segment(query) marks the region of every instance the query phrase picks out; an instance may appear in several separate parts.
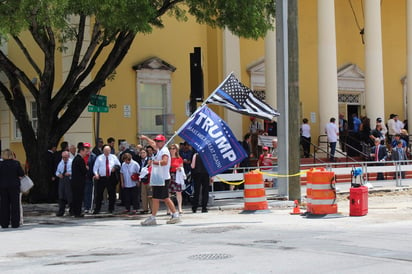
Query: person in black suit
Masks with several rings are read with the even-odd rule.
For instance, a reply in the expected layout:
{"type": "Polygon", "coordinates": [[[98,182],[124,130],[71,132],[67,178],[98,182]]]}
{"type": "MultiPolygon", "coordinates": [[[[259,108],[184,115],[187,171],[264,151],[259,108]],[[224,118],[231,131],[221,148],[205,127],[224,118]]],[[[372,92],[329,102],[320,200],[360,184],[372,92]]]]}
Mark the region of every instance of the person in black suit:
{"type": "MultiPolygon", "coordinates": [[[[250,157],[254,157],[254,156],[251,151],[251,145],[250,147],[251,141],[251,135],[252,134],[249,133],[245,134],[244,138],[241,144],[245,151],[247,155],[247,157],[240,163],[240,167],[249,167],[249,163],[250,157]]],[[[242,172],[247,172],[246,169],[242,172]]]]}
{"type": "Polygon", "coordinates": [[[202,209],[202,213],[207,213],[208,211],[207,207],[209,196],[209,187],[211,182],[209,175],[205,166],[204,165],[199,153],[195,153],[193,156],[191,165],[192,169],[192,178],[195,184],[194,191],[194,198],[192,202],[192,212],[195,214],[199,205],[199,200],[200,194],[202,199],[201,203],[202,209]]]}
{"type": "Polygon", "coordinates": [[[20,224],[20,201],[19,197],[20,191],[20,179],[24,176],[24,172],[19,162],[15,160],[15,156],[13,152],[8,149],[2,150],[2,161],[0,161],[0,223],[2,228],[9,228],[10,222],[13,228],[18,228],[20,224]]]}
{"type": "Polygon", "coordinates": [[[46,153],[47,153],[47,169],[48,183],[47,188],[48,186],[47,198],[46,196],[48,202],[53,203],[57,201],[58,199],[58,194],[57,179],[55,175],[55,172],[57,168],[56,159],[56,146],[54,145],[50,145],[50,146],[46,153]]]}
{"type": "Polygon", "coordinates": [[[87,171],[87,167],[84,158],[87,154],[89,149],[82,145],[78,147],[78,152],[72,162],[72,176],[71,180],[72,194],[72,211],[75,217],[83,217],[81,212],[85,186],[87,171]]]}
{"type": "MultiPolygon", "coordinates": [[[[385,146],[380,144],[380,140],[379,138],[375,138],[374,143],[376,145],[371,148],[371,160],[375,161],[377,163],[374,165],[379,166],[383,166],[385,161],[387,157],[387,150],[385,146]]],[[[384,175],[382,172],[378,172],[377,175],[377,180],[384,180],[384,175]]]]}
{"type": "Polygon", "coordinates": [[[98,156],[103,153],[102,151],[104,143],[103,139],[101,138],[97,138],[96,141],[96,145],[93,149],[92,152],[97,156],[98,156]]]}

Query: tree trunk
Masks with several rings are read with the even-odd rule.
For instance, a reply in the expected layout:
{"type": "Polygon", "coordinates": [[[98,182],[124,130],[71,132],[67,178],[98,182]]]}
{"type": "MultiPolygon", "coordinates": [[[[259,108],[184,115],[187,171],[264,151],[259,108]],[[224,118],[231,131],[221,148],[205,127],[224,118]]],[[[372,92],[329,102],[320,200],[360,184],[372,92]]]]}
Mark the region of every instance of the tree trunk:
{"type": "Polygon", "coordinates": [[[29,177],[33,179],[34,185],[33,189],[30,192],[29,201],[33,203],[54,202],[55,198],[54,190],[57,186],[57,182],[51,182],[50,169],[55,167],[53,166],[49,166],[50,162],[48,159],[47,150],[47,146],[42,146],[41,148],[37,148],[35,152],[28,158],[29,170],[29,177]]]}

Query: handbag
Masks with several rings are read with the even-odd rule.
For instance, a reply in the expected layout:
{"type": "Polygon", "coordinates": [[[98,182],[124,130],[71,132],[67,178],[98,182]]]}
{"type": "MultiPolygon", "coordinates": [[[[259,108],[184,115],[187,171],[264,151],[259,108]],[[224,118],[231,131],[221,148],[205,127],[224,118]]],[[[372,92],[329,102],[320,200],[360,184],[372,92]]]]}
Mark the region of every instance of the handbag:
{"type": "Polygon", "coordinates": [[[150,178],[150,185],[153,186],[165,186],[165,180],[162,168],[160,165],[152,165],[151,173],[150,178]]]}
{"type": "Polygon", "coordinates": [[[175,182],[180,185],[184,185],[186,178],[187,178],[185,172],[183,168],[178,168],[176,172],[175,182]]]}
{"type": "Polygon", "coordinates": [[[135,173],[134,172],[131,176],[131,180],[134,181],[138,181],[139,177],[139,174],[135,173]]]}
{"type": "Polygon", "coordinates": [[[20,183],[20,189],[22,193],[28,193],[29,191],[34,185],[33,181],[26,175],[25,176],[21,178],[20,183]]]}

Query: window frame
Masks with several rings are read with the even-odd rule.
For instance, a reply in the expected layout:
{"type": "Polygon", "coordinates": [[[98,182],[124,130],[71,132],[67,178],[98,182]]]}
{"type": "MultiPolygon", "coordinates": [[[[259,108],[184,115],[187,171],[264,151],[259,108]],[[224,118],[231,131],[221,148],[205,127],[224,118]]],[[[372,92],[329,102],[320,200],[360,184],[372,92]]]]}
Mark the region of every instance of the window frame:
{"type": "Polygon", "coordinates": [[[142,69],[137,71],[137,81],[136,85],[137,101],[136,105],[137,107],[137,127],[138,135],[144,134],[145,135],[153,135],[161,133],[162,134],[167,135],[171,133],[173,129],[173,125],[167,123],[162,125],[162,132],[157,131],[159,130],[145,131],[142,129],[143,121],[147,119],[143,114],[145,109],[141,104],[142,101],[141,98],[142,95],[140,91],[141,85],[160,85],[165,87],[164,96],[162,106],[163,104],[163,115],[167,115],[171,113],[172,106],[171,93],[172,95],[171,78],[171,72],[166,70],[146,69],[142,69]]]}

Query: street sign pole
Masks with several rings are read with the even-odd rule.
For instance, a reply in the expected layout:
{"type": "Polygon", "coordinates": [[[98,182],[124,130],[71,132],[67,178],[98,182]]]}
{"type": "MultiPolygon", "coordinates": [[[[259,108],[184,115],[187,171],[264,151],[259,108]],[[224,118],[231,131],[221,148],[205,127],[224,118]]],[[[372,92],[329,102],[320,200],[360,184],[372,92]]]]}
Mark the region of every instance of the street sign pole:
{"type": "MultiPolygon", "coordinates": [[[[98,140],[96,139],[100,137],[99,131],[100,133],[100,112],[97,112],[96,117],[96,135],[95,142],[98,140]]],[[[97,144],[98,143],[94,144],[97,145],[97,144]]]]}

